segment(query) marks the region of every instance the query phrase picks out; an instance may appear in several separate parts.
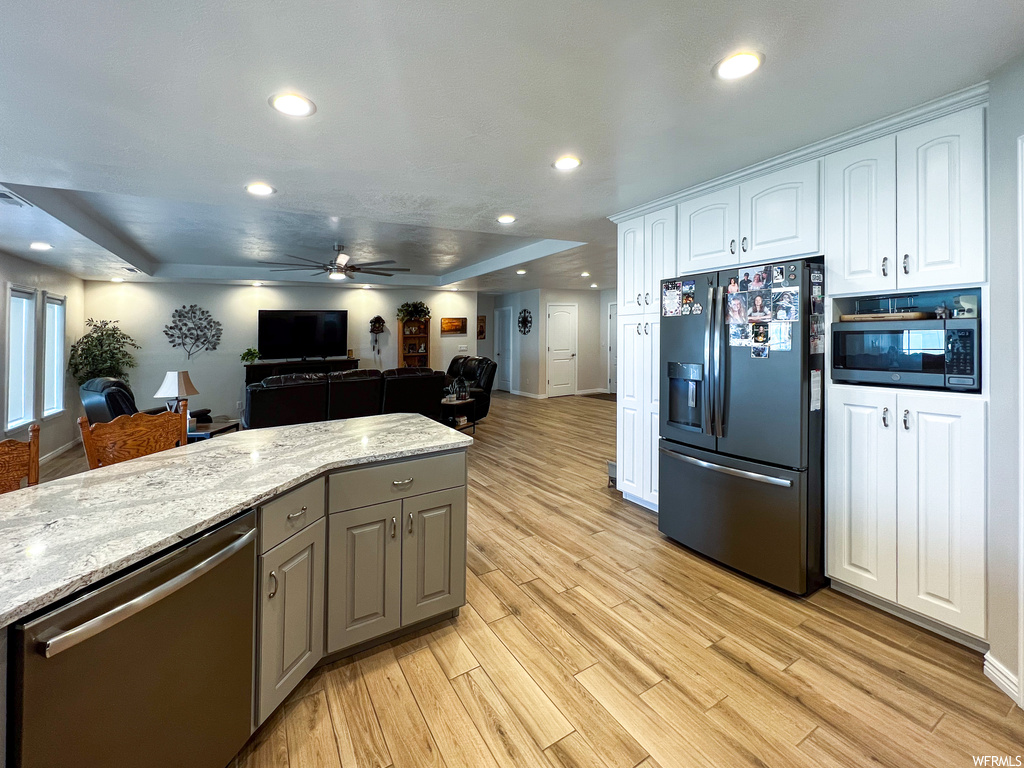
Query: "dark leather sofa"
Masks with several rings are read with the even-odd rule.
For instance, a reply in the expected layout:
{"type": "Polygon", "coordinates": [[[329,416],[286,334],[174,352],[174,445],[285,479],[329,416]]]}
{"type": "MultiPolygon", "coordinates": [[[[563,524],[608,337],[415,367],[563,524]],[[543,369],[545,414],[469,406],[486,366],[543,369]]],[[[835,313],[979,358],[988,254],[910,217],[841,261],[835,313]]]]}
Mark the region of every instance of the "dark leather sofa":
{"type": "Polygon", "coordinates": [[[246,387],[245,429],[316,422],[388,413],[419,413],[439,421],[445,374],[426,368],[402,368],[383,372],[373,369],[361,369],[328,373],[274,375],[246,387]]]}
{"type": "MultiPolygon", "coordinates": [[[[89,380],[80,386],[80,397],[90,424],[109,422],[121,415],[132,415],[140,412],[133,393],[127,383],[114,377],[98,377],[89,380]]],[[[191,415],[201,422],[211,422],[209,409],[191,410],[191,415]]],[[[165,404],[154,408],[146,409],[141,412],[151,414],[158,414],[167,410],[165,404]]]]}
{"type": "Polygon", "coordinates": [[[496,372],[496,363],[488,358],[479,356],[467,356],[461,355],[453,358],[449,366],[446,377],[446,386],[450,386],[460,376],[465,379],[469,390],[469,395],[474,401],[469,408],[467,415],[471,421],[476,422],[484,418],[488,413],[491,400],[491,392],[496,372]]]}

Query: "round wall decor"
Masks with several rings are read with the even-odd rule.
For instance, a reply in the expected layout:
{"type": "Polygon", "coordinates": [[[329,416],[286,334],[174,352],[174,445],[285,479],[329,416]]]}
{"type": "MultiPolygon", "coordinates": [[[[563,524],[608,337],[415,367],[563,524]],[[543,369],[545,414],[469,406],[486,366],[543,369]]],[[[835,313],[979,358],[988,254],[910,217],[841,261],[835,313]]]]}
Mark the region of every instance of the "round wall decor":
{"type": "Polygon", "coordinates": [[[528,309],[524,309],[519,313],[518,320],[518,329],[521,334],[528,335],[532,328],[532,314],[528,309]]]}

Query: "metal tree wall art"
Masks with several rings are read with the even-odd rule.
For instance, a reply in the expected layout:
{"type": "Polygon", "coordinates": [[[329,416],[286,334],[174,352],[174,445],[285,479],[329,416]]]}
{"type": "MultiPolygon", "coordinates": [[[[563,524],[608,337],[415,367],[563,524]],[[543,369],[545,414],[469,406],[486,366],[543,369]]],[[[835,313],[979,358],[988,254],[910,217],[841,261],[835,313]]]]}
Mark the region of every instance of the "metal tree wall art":
{"type": "Polygon", "coordinates": [[[187,354],[188,359],[204,350],[216,350],[221,340],[222,332],[222,324],[218,321],[214,320],[210,312],[194,304],[187,307],[183,306],[172,313],[172,323],[164,327],[164,333],[173,348],[182,348],[187,354]]]}

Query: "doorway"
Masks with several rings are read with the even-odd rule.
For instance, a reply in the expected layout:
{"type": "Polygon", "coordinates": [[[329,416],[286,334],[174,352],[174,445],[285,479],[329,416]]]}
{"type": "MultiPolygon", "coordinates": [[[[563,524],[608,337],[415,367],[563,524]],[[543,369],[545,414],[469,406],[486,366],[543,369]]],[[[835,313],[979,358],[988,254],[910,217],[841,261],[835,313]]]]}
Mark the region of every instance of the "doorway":
{"type": "Polygon", "coordinates": [[[511,391],[511,355],[512,341],[511,334],[512,330],[511,307],[501,307],[494,310],[495,322],[494,354],[497,367],[494,388],[505,391],[511,391]]]}
{"type": "Polygon", "coordinates": [[[613,302],[609,304],[607,335],[608,341],[608,390],[610,394],[616,394],[617,388],[617,303],[613,302]]]}
{"type": "Polygon", "coordinates": [[[547,304],[546,340],[547,350],[547,397],[554,397],[577,394],[578,304],[547,304]]]}

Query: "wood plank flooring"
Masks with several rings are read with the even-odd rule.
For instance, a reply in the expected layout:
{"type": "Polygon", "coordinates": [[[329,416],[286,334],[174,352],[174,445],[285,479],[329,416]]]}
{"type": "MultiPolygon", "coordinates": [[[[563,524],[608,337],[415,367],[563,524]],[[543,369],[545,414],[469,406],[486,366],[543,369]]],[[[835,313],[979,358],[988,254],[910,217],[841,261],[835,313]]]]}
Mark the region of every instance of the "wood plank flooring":
{"type": "Polygon", "coordinates": [[[606,461],[614,456],[615,404],[595,398],[575,397],[538,401],[498,394],[470,449],[468,606],[454,619],[314,672],[255,735],[230,768],[395,768],[500,766],[504,768],[674,768],[682,766],[839,767],[971,766],[971,756],[1024,754],[1024,714],[983,676],[981,656],[828,589],[799,601],[757,585],[688,552],[659,535],[654,517],[606,487],[606,461]]]}

